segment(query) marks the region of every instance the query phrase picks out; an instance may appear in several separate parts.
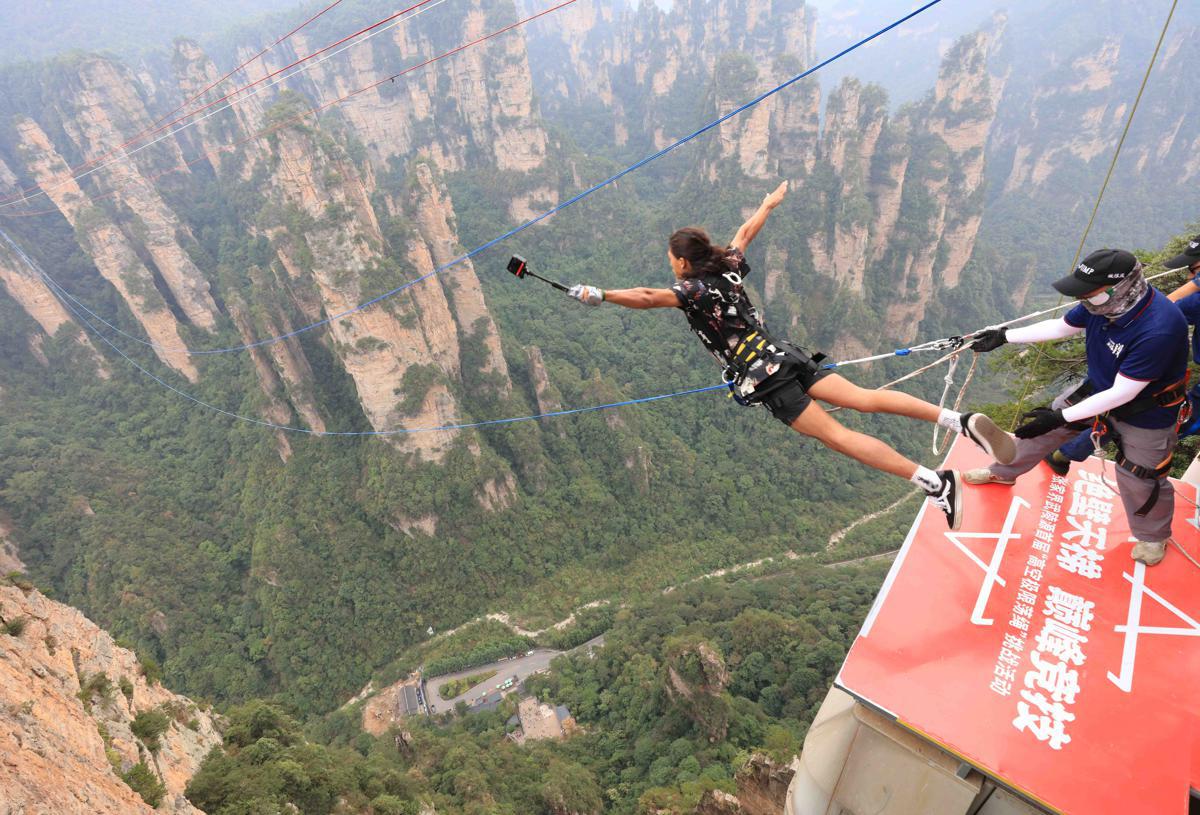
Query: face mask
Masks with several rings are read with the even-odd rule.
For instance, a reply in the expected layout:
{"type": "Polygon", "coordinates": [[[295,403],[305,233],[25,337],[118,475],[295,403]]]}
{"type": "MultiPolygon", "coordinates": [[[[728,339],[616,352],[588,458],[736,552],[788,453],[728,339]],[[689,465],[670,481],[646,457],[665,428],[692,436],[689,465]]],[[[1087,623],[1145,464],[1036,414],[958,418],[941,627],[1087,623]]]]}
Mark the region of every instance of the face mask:
{"type": "Polygon", "coordinates": [[[1129,310],[1143,297],[1148,289],[1148,284],[1143,276],[1140,262],[1126,279],[1113,286],[1080,301],[1087,311],[1094,315],[1115,319],[1129,310]]]}

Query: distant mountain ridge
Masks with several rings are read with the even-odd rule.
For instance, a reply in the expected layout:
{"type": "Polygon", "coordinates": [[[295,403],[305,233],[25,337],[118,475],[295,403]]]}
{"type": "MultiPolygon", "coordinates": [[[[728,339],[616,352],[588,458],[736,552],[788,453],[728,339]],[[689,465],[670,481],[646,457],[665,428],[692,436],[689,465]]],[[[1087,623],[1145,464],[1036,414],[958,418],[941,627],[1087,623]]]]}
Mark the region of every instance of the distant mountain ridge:
{"type": "Polygon", "coordinates": [[[167,47],[173,37],[187,36],[204,38],[215,35],[249,17],[298,7],[294,0],[173,0],[169,4],[152,0],[112,0],[108,2],[91,2],[87,0],[57,0],[53,3],[7,3],[0,7],[0,64],[39,60],[76,49],[128,55],[167,47]]]}

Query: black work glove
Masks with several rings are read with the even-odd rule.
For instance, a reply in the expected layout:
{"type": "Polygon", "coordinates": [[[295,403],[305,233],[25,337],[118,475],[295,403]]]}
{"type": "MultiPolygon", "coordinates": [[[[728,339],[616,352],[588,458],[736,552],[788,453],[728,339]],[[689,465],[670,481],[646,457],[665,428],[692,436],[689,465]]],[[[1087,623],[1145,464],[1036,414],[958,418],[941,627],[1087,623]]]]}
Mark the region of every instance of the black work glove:
{"type": "Polygon", "coordinates": [[[985,329],[975,334],[974,339],[970,346],[973,351],[982,353],[992,351],[1000,347],[1008,342],[1006,334],[1008,328],[1004,327],[985,329]]]}
{"type": "Polygon", "coordinates": [[[1066,421],[1061,410],[1054,409],[1047,407],[1039,407],[1027,412],[1022,415],[1023,423],[1015,429],[1015,436],[1020,439],[1028,439],[1042,435],[1065,425],[1066,421]]]}

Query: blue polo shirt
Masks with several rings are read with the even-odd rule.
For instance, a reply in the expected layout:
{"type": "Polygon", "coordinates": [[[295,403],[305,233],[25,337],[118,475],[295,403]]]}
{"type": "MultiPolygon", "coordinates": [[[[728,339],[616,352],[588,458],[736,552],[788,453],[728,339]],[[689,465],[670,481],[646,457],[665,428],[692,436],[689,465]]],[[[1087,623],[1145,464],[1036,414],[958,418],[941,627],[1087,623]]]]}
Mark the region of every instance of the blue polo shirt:
{"type": "MultiPolygon", "coordinates": [[[[1181,299],[1176,303],[1189,325],[1194,326],[1200,325],[1200,291],[1181,299]]],[[[1192,339],[1192,360],[1200,364],[1200,331],[1194,331],[1192,339]]]]}
{"type": "MultiPolygon", "coordinates": [[[[1114,320],[1090,314],[1082,304],[1075,306],[1064,317],[1068,324],[1085,329],[1088,378],[1097,392],[1111,388],[1117,374],[1148,383],[1140,395],[1157,393],[1182,379],[1186,372],[1188,356],[1187,323],[1181,310],[1153,287],[1131,310],[1114,320]]],[[[1162,428],[1174,425],[1179,411],[1175,408],[1154,408],[1127,419],[1128,424],[1145,428],[1162,428]]]]}

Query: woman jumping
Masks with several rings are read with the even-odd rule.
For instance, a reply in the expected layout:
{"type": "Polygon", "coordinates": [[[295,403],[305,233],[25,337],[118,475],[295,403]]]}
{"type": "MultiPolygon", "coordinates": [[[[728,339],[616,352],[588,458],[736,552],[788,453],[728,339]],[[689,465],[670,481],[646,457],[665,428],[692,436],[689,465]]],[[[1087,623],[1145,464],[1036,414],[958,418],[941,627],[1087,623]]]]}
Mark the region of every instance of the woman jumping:
{"type": "Polygon", "coordinates": [[[818,364],[824,357],[769,334],[741,283],[750,270],[743,253],[788,191],[786,181],[764,198],[760,207],[738,231],[726,249],[712,244],[706,232],[696,226],[676,230],[669,239],[668,258],[677,282],[670,289],[636,288],[605,291],[590,285],[572,285],[569,295],[593,307],[605,302],[636,309],[682,308],[692,330],[725,368],[725,377],[741,404],[760,404],[796,432],[815,438],[830,449],[885,472],[909,479],[923,489],[935,506],[944,512],[951,530],[961,527],[962,485],[957,471],[934,471],[910,461],[881,440],[844,427],[812,399],[867,413],[889,413],[927,421],[964,435],[1001,463],[1015,458],[1015,441],[984,414],[946,410],[902,392],[863,389],[818,364]]]}

